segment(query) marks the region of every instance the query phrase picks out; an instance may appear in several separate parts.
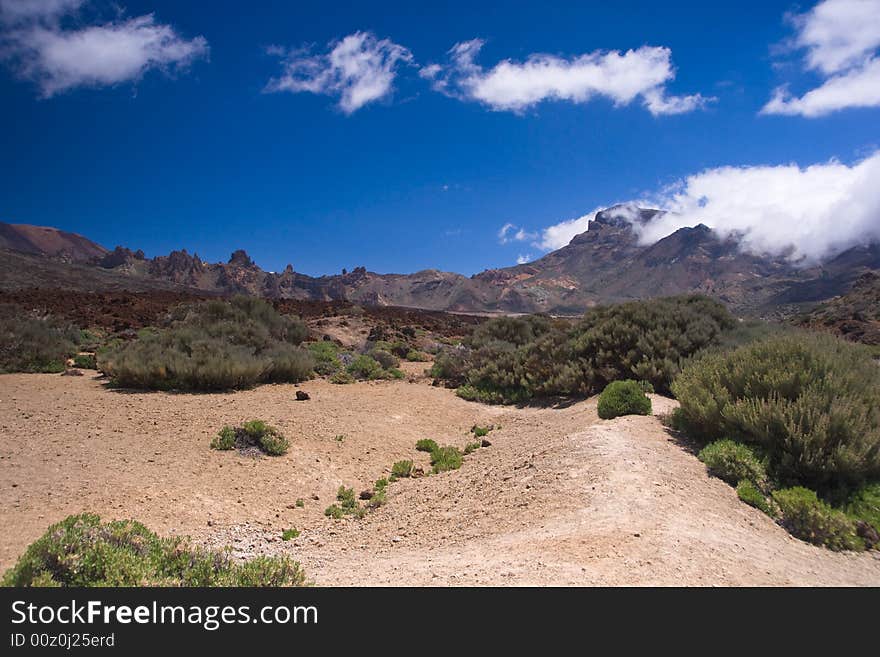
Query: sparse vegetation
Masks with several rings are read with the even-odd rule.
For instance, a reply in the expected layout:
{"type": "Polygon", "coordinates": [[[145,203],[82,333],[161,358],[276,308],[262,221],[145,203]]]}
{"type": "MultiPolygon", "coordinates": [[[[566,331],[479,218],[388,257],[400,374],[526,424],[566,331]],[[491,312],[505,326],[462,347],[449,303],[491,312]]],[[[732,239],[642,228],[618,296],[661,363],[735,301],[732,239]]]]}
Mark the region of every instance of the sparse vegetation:
{"type": "Polygon", "coordinates": [[[340,347],[335,343],[331,341],[322,341],[310,343],[306,346],[315,361],[314,369],[317,374],[323,376],[331,376],[342,370],[342,363],[340,359],[340,347]]]}
{"type": "MultiPolygon", "coordinates": [[[[394,366],[386,368],[372,356],[368,354],[362,354],[355,357],[351,363],[347,368],[347,373],[356,379],[365,380],[396,379],[404,378],[404,373],[394,366]]],[[[394,361],[385,361],[399,363],[395,357],[394,361]]]]}
{"type": "Polygon", "coordinates": [[[112,347],[98,354],[98,364],[116,385],[144,389],[197,391],[247,388],[259,383],[272,382],[299,382],[309,378],[315,366],[315,360],[310,352],[298,346],[307,335],[307,328],[299,318],[279,315],[267,302],[255,298],[240,296],[228,301],[216,300],[181,306],[173,310],[159,330],[141,335],[138,340],[112,347]]]}
{"type": "Polygon", "coordinates": [[[488,426],[484,426],[474,425],[471,429],[471,433],[473,433],[475,437],[480,438],[487,436],[492,429],[492,427],[488,426]]]}
{"type": "Polygon", "coordinates": [[[464,451],[464,455],[468,455],[482,447],[482,441],[474,441],[476,442],[471,442],[466,445],[464,451]]]}
{"type": "Polygon", "coordinates": [[[438,449],[438,445],[435,440],[429,439],[420,439],[416,444],[416,451],[426,452],[430,453],[438,449]]]}
{"type": "Polygon", "coordinates": [[[230,450],[236,448],[240,450],[256,447],[265,453],[274,456],[283,455],[289,449],[290,443],[278,429],[261,420],[254,420],[244,423],[241,427],[235,428],[225,425],[213,439],[210,446],[218,450],[230,450]]]}
{"type": "Polygon", "coordinates": [[[872,526],[877,532],[880,532],[880,483],[873,483],[865,486],[855,492],[850,498],[846,507],[847,514],[854,518],[865,522],[872,526]]]}
{"type": "Polygon", "coordinates": [[[453,446],[440,447],[431,453],[431,464],[435,474],[451,470],[456,470],[460,468],[462,464],[462,455],[459,449],[453,446]]]}
{"type": "Polygon", "coordinates": [[[402,460],[394,463],[391,472],[392,481],[397,478],[408,478],[412,474],[413,466],[413,462],[410,460],[402,460]]]}
{"type": "Polygon", "coordinates": [[[355,493],[353,488],[347,488],[344,486],[339,486],[336,497],[337,503],[330,506],[325,510],[324,515],[336,519],[340,519],[347,515],[356,515],[361,516],[363,511],[360,507],[355,493]]]}
{"type": "Polygon", "coordinates": [[[631,380],[615,381],[607,385],[599,397],[597,410],[600,418],[605,419],[611,419],[625,415],[650,415],[652,410],[652,403],[638,382],[631,380]]]}
{"type": "Polygon", "coordinates": [[[63,324],[49,318],[24,317],[17,309],[9,306],[0,306],[0,373],[24,372],[33,373],[41,372],[50,373],[64,372],[67,359],[75,354],[82,335],[75,327],[63,324]]]}
{"type": "Polygon", "coordinates": [[[445,349],[437,357],[429,374],[458,388],[458,395],[464,399],[489,403],[522,403],[537,397],[593,394],[615,380],[636,379],[662,393],[667,392],[683,361],[704,349],[720,343],[723,332],[736,324],[723,305],[707,298],[693,295],[599,307],[588,312],[582,320],[573,323],[537,315],[524,317],[492,319],[478,326],[462,345],[445,349]]]}
{"type": "Polygon", "coordinates": [[[765,467],[752,448],[744,444],[729,440],[719,440],[708,445],[701,450],[698,457],[707,467],[710,472],[730,484],[735,485],[742,480],[748,480],[762,490],[766,490],[768,485],[768,477],[765,467]]]}
{"type": "Polygon", "coordinates": [[[259,557],[244,563],[235,563],[227,554],[202,550],[194,547],[182,538],[161,538],[136,521],[122,520],[102,523],[96,514],[85,513],[71,516],[49,528],[45,534],[29,546],[13,568],[7,571],[2,578],[2,586],[72,586],[83,587],[106,586],[301,586],[305,584],[305,576],[299,564],[285,557],[259,557]]]}
{"type": "Polygon", "coordinates": [[[293,527],[282,532],[282,541],[288,541],[294,539],[300,536],[301,532],[293,527]]]}

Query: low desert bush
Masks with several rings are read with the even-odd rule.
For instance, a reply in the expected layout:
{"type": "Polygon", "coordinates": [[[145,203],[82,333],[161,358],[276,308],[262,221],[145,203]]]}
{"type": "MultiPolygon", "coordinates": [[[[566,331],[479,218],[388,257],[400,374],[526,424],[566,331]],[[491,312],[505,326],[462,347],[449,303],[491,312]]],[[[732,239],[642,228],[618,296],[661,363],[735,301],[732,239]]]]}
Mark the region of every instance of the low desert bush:
{"type": "Polygon", "coordinates": [[[431,358],[429,354],[413,349],[407,351],[405,358],[408,362],[425,362],[430,361],[431,358]]]}
{"type": "Polygon", "coordinates": [[[339,357],[340,351],[340,347],[335,343],[331,341],[321,341],[307,344],[307,349],[311,354],[315,362],[314,369],[317,374],[323,376],[330,376],[338,372],[342,367],[342,363],[339,357]]]}
{"type": "Polygon", "coordinates": [[[293,527],[282,532],[282,541],[288,541],[294,539],[300,536],[301,532],[293,527]]]}
{"type": "Polygon", "coordinates": [[[97,369],[97,365],[96,356],[93,354],[77,354],[74,358],[74,367],[82,369],[97,369]]]}
{"type": "Polygon", "coordinates": [[[735,486],[742,480],[749,480],[763,490],[767,490],[768,478],[765,467],[752,448],[744,444],[729,440],[720,440],[709,444],[699,452],[698,457],[707,467],[710,473],[735,486]]]}
{"type": "Polygon", "coordinates": [[[632,380],[615,381],[607,385],[599,397],[597,410],[600,418],[605,419],[611,419],[625,415],[650,415],[652,410],[652,403],[638,383],[632,380]]]}
{"type": "Polygon", "coordinates": [[[98,364],[116,385],[144,389],[173,389],[190,391],[246,388],[264,382],[300,382],[310,377],[316,362],[310,352],[298,346],[307,335],[305,324],[298,318],[279,315],[266,301],[244,296],[227,301],[216,300],[180,306],[171,311],[158,331],[143,333],[137,340],[110,348],[99,353],[98,364]]]}
{"type": "Polygon", "coordinates": [[[391,470],[391,475],[392,479],[399,478],[408,478],[412,474],[413,466],[413,462],[410,460],[402,460],[394,463],[391,470]]]}
{"type": "Polygon", "coordinates": [[[721,304],[702,296],[682,296],[593,308],[577,323],[538,316],[492,319],[478,326],[462,345],[444,349],[438,354],[429,374],[457,388],[461,398],[488,403],[522,403],[536,397],[594,394],[613,381],[631,379],[642,381],[645,388],[665,393],[685,360],[702,350],[719,344],[723,333],[734,327],[735,321],[721,304]]]}
{"type": "Polygon", "coordinates": [[[257,447],[265,453],[273,456],[282,455],[288,451],[290,444],[288,439],[277,429],[261,420],[253,420],[245,423],[240,427],[236,428],[227,425],[223,427],[213,439],[210,446],[216,450],[246,449],[252,447],[257,447]]]}
{"type": "Polygon", "coordinates": [[[880,483],[874,483],[863,487],[855,492],[850,498],[846,507],[846,512],[852,517],[858,520],[862,520],[872,526],[876,531],[880,532],[880,483]]]}
{"type": "Polygon", "coordinates": [[[400,359],[389,351],[381,349],[372,349],[369,354],[375,361],[379,363],[380,367],[385,370],[396,368],[400,365],[400,359]]]}
{"type": "Polygon", "coordinates": [[[460,468],[462,464],[462,455],[459,449],[453,446],[440,447],[431,453],[431,466],[432,464],[434,474],[451,470],[456,470],[460,468]]]}
{"type": "Polygon", "coordinates": [[[339,486],[336,497],[337,503],[330,506],[325,510],[324,515],[338,520],[347,515],[362,515],[362,510],[359,505],[356,495],[353,488],[347,488],[344,486],[339,486]]]}
{"type": "Polygon", "coordinates": [[[336,384],[350,384],[355,382],[356,380],[350,373],[344,370],[340,370],[334,374],[329,379],[331,383],[336,384]]]}
{"type": "Polygon", "coordinates": [[[482,447],[482,441],[475,441],[467,444],[464,450],[464,455],[468,455],[482,447]]]}
{"type": "Polygon", "coordinates": [[[183,538],[161,538],[136,521],[125,520],[102,523],[96,514],[84,513],[71,516],[50,527],[44,535],[29,546],[13,568],[7,571],[2,578],[2,586],[68,586],[79,587],[110,586],[140,587],[145,586],[185,586],[196,587],[219,586],[301,586],[305,584],[305,576],[299,564],[285,557],[260,557],[244,563],[236,563],[226,553],[210,552],[192,546],[183,538]]]}
{"type": "Polygon", "coordinates": [[[19,309],[9,306],[0,306],[0,373],[25,372],[63,372],[66,366],[66,360],[75,354],[81,338],[81,332],[74,327],[46,318],[24,317],[19,309]]]}
{"type": "Polygon", "coordinates": [[[803,487],[794,487],[773,492],[772,497],[780,509],[782,525],[793,535],[805,541],[827,547],[833,550],[863,550],[865,546],[863,540],[857,535],[855,522],[844,513],[833,508],[818,498],[815,492],[803,487]]]}
{"type": "Polygon", "coordinates": [[[673,391],[681,404],[676,416],[677,424],[694,438],[709,441],[724,436],[736,441],[758,445],[768,457],[770,475],[787,485],[803,485],[821,491],[855,487],[880,479],[880,370],[862,347],[830,336],[802,334],[792,334],[746,345],[728,353],[709,354],[690,363],[673,383],[673,391]]]}
{"type": "MultiPolygon", "coordinates": [[[[351,363],[347,366],[347,372],[356,379],[365,380],[396,379],[403,378],[404,374],[392,363],[400,364],[398,360],[392,356],[393,361],[386,359],[382,355],[383,360],[392,365],[389,367],[385,367],[371,355],[367,354],[362,354],[355,357],[351,363]]],[[[388,352],[379,352],[386,354],[388,352]]]]}
{"type": "Polygon", "coordinates": [[[765,495],[751,480],[743,479],[736,486],[736,491],[739,499],[747,504],[760,510],[769,515],[773,515],[772,509],[765,495]]]}
{"type": "Polygon", "coordinates": [[[471,429],[471,433],[473,433],[475,437],[480,438],[487,436],[492,429],[492,426],[484,426],[474,425],[471,429]]]}
{"type": "Polygon", "coordinates": [[[416,450],[430,453],[438,449],[438,445],[435,440],[429,439],[420,439],[416,444],[416,450]]]}

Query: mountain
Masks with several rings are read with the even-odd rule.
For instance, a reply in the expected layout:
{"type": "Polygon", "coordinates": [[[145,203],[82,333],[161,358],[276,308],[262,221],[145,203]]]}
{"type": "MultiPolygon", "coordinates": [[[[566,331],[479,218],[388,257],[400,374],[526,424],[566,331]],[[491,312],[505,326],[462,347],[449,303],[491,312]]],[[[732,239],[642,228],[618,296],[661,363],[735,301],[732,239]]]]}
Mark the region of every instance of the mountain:
{"type": "Polygon", "coordinates": [[[105,248],[77,234],[62,231],[55,228],[18,224],[9,224],[0,222],[0,249],[8,250],[51,258],[67,262],[90,262],[101,257],[107,252],[105,248]]]}
{"type": "Polygon", "coordinates": [[[823,303],[797,320],[803,326],[828,330],[855,341],[871,345],[880,345],[880,272],[869,272],[861,275],[854,283],[848,292],[823,303]]]}
{"type": "Polygon", "coordinates": [[[465,312],[483,312],[576,314],[596,304],[697,291],[718,298],[738,311],[761,314],[791,310],[845,293],[862,273],[880,268],[880,244],[853,247],[821,265],[801,268],[782,256],[756,255],[742,250],[736,237],[721,238],[705,225],[682,228],[651,245],[640,244],[637,230],[661,214],[659,210],[615,206],[596,213],[585,232],[575,236],[569,244],[533,262],[506,268],[488,270],[470,277],[430,269],[410,274],[378,274],[359,267],[338,275],[314,277],[295,272],[290,264],[280,273],[262,271],[243,250],[235,251],[226,263],[208,263],[184,250],[149,259],[141,252],[122,247],[109,251],[79,236],[44,228],[0,225],[0,235],[23,236],[0,243],[0,248],[39,255],[0,283],[4,289],[26,289],[30,270],[40,286],[83,289],[159,287],[220,294],[245,293],[272,298],[302,300],[344,300],[367,305],[382,305],[465,312]],[[92,276],[66,275],[58,260],[66,259],[93,272],[92,276]],[[38,241],[24,236],[51,236],[38,241]]]}

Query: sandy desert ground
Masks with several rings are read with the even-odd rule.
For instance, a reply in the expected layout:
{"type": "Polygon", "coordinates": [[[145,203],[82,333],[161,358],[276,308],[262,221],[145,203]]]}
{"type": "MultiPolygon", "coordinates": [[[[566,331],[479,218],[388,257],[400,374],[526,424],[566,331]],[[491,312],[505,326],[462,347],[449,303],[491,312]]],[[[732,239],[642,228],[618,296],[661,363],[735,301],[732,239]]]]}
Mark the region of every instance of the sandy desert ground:
{"type": "MultiPolygon", "coordinates": [[[[287,552],[302,562],[317,585],[880,585],[880,553],[835,553],[797,541],[757,510],[740,503],[731,487],[709,476],[689,448],[667,432],[655,416],[598,420],[594,399],[559,408],[492,407],[467,402],[417,376],[425,364],[406,364],[415,380],[335,386],[319,379],[298,387],[310,393],[311,401],[296,402],[293,385],[272,385],[238,393],[190,395],[113,391],[94,376],[2,375],[0,383],[0,569],[11,566],[19,554],[53,522],[88,509],[106,518],[136,518],[160,533],[180,533],[208,546],[229,545],[238,556],[287,552]],[[364,490],[401,458],[427,465],[428,456],[413,449],[420,437],[464,447],[474,423],[501,425],[487,437],[493,445],[467,456],[461,470],[392,484],[387,505],[361,519],[329,520],[323,514],[341,484],[364,490]],[[287,456],[254,458],[208,449],[209,440],[224,423],[237,424],[257,417],[275,424],[292,440],[287,456]],[[281,542],[281,532],[293,526],[303,532],[296,540],[281,542]]],[[[655,412],[668,411],[675,402],[654,395],[655,412]]]]}

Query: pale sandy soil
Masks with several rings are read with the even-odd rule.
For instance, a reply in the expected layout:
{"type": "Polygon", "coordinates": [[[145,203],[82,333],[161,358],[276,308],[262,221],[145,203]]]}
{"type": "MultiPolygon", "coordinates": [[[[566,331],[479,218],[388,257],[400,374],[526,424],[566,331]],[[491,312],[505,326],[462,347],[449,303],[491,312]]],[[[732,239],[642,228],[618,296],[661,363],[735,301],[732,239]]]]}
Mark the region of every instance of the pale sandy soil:
{"type": "MultiPolygon", "coordinates": [[[[91,509],[106,518],[136,518],[161,533],[183,533],[206,545],[231,545],[236,555],[285,552],[302,561],[311,579],[319,585],[593,585],[880,585],[880,554],[833,553],[795,540],[761,513],[739,502],[732,488],[706,475],[703,465],[649,416],[599,421],[593,399],[564,408],[499,408],[465,402],[425,381],[360,383],[340,387],[318,380],[300,385],[313,399],[296,403],[292,385],[267,386],[232,394],[186,395],[110,391],[91,376],[5,375],[0,378],[0,569],[5,568],[50,524],[69,514],[91,509]],[[459,471],[392,484],[388,504],[361,520],[332,521],[322,516],[340,484],[366,489],[397,460],[407,458],[427,466],[427,456],[413,449],[419,437],[464,447],[473,423],[502,425],[488,436],[493,445],[470,455],[459,471]],[[254,459],[208,449],[210,438],[222,425],[259,417],[277,425],[292,441],[291,451],[283,457],[254,459]],[[282,543],[280,533],[291,526],[303,531],[298,539],[282,543]],[[297,498],[305,499],[305,509],[294,508],[297,498]]],[[[669,410],[674,402],[654,396],[655,412],[669,410]]],[[[404,364],[414,377],[425,364],[404,364]]]]}

